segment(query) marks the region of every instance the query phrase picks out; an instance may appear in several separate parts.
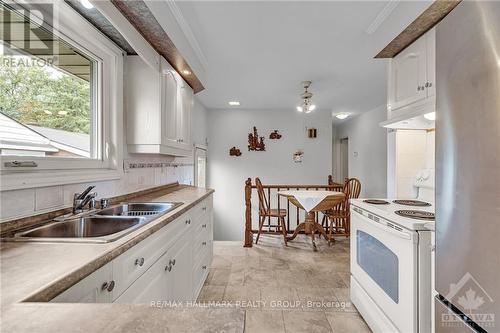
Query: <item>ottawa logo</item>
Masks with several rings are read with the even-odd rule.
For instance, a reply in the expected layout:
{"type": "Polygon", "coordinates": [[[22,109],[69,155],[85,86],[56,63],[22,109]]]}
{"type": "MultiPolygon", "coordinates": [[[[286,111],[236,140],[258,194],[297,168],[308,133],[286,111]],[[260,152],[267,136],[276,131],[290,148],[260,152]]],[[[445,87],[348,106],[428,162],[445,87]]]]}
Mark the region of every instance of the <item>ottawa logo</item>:
{"type": "MultiPolygon", "coordinates": [[[[483,327],[495,327],[495,313],[483,313],[485,312],[480,310],[485,307],[485,305],[493,303],[494,301],[484,288],[480,284],[470,273],[466,273],[460,280],[458,283],[450,285],[450,290],[446,297],[447,300],[451,303],[460,306],[461,311],[477,324],[483,327]]],[[[457,327],[463,325],[463,321],[457,316],[450,309],[448,313],[442,314],[441,322],[442,326],[449,327],[457,327]]]]}

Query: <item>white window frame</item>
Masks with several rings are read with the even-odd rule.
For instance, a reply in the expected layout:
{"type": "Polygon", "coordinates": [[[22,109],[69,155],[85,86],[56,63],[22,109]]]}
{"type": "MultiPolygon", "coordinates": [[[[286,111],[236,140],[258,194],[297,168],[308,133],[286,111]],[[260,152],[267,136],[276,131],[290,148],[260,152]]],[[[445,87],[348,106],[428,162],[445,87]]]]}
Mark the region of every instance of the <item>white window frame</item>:
{"type": "MultiPolygon", "coordinates": [[[[98,129],[102,144],[99,148],[101,152],[101,159],[69,158],[54,157],[0,156],[0,191],[92,181],[118,179],[123,173],[123,60],[125,53],[63,1],[51,0],[56,17],[52,20],[58,24],[53,29],[53,33],[62,39],[90,54],[99,61],[100,80],[97,91],[97,99],[100,103],[98,115],[101,125],[98,129]],[[34,161],[39,165],[35,168],[31,167],[6,167],[5,162],[14,161],[34,161]]],[[[23,1],[13,0],[29,9],[40,9],[33,5],[23,1]]],[[[41,12],[44,16],[49,14],[41,12]]]]}

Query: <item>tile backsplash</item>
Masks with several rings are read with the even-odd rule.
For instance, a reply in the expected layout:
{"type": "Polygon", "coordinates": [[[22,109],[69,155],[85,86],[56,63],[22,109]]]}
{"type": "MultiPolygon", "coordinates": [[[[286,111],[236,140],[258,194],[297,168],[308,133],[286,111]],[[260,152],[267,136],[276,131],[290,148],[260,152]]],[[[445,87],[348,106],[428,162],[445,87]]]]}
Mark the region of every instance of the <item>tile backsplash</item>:
{"type": "Polygon", "coordinates": [[[136,158],[124,160],[124,173],[121,179],[88,183],[71,184],[28,189],[5,191],[0,192],[0,222],[16,218],[20,218],[55,210],[71,206],[74,193],[80,192],[90,185],[94,185],[97,198],[102,198],[120,195],[170,183],[177,182],[191,186],[194,182],[194,166],[191,158],[178,159],[159,158],[136,158]]]}

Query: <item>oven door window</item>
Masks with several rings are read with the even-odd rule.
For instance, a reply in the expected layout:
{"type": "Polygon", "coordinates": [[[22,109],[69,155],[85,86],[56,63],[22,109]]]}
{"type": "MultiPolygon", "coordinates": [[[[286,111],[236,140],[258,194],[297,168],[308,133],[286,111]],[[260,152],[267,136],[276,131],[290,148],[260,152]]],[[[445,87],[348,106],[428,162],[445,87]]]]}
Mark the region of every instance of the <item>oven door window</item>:
{"type": "Polygon", "coordinates": [[[357,250],[357,263],[384,291],[395,303],[399,303],[399,261],[397,255],[376,238],[365,232],[357,230],[356,238],[357,250]]]}

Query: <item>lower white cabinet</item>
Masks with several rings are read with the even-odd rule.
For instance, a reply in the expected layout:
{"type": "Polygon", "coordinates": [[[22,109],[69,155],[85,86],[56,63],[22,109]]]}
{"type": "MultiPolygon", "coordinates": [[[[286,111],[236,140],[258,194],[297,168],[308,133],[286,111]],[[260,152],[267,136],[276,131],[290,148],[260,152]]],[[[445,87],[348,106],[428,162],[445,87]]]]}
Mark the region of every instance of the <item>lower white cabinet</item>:
{"type": "Polygon", "coordinates": [[[117,303],[149,303],[153,301],[161,301],[168,300],[171,296],[168,288],[171,277],[168,271],[169,263],[169,258],[168,253],[165,253],[142,275],[121,295],[114,301],[117,303]]]}
{"type": "Polygon", "coordinates": [[[51,302],[68,303],[107,303],[113,301],[113,292],[115,284],[113,280],[112,267],[112,263],[108,263],[91,274],[51,300],[51,302]]]}
{"type": "Polygon", "coordinates": [[[206,278],[212,258],[213,248],[212,223],[213,219],[212,204],[212,197],[210,196],[187,212],[161,229],[137,244],[110,262],[54,298],[51,302],[94,303],[149,303],[159,301],[185,301],[196,300],[206,278]]]}

